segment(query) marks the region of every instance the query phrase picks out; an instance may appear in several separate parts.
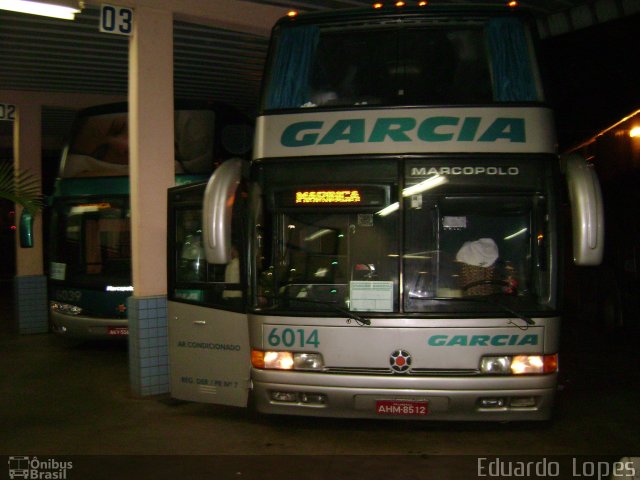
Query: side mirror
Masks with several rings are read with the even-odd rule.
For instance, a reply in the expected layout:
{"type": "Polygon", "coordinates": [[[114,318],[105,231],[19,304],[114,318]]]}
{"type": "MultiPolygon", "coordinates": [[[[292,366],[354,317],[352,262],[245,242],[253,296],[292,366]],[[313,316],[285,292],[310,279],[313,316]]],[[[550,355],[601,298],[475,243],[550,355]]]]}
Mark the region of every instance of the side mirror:
{"type": "Polygon", "coordinates": [[[19,227],[20,243],[21,248],[33,248],[33,227],[34,217],[31,213],[24,209],[20,217],[19,227]]]}
{"type": "Polygon", "coordinates": [[[203,202],[203,235],[205,255],[208,263],[219,264],[227,264],[231,259],[231,243],[232,211],[235,199],[236,190],[242,178],[243,163],[242,159],[229,159],[218,167],[209,180],[205,192],[203,202]]]}
{"type": "Polygon", "coordinates": [[[571,154],[562,158],[564,170],[566,177],[571,205],[573,225],[573,244],[574,264],[581,266],[590,266],[599,265],[603,259],[604,241],[604,210],[601,189],[595,172],[579,154],[571,154]]]}

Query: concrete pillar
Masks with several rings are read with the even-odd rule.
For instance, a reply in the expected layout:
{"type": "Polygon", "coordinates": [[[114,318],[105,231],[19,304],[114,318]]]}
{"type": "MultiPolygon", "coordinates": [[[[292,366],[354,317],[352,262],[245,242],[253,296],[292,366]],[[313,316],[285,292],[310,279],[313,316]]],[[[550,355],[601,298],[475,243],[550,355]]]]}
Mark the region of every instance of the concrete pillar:
{"type": "Polygon", "coordinates": [[[173,18],[171,12],[148,7],[140,7],[135,10],[134,28],[129,51],[129,111],[132,259],[132,270],[134,294],[129,300],[128,310],[129,326],[129,356],[131,385],[135,394],[145,395],[169,392],[167,338],[166,282],[166,247],[167,189],[174,184],[173,65],[173,18]]]}
{"type": "MultiPolygon", "coordinates": [[[[33,232],[34,248],[21,248],[19,241],[19,235],[16,235],[16,278],[14,284],[14,292],[15,312],[19,333],[48,333],[48,320],[46,278],[44,274],[43,257],[42,214],[38,214],[35,219],[33,232]]],[[[41,160],[41,106],[36,103],[22,103],[17,105],[17,115],[14,124],[14,168],[18,171],[26,171],[40,180],[42,172],[41,160]]],[[[16,205],[16,221],[18,221],[23,210],[21,206],[16,205]]]]}

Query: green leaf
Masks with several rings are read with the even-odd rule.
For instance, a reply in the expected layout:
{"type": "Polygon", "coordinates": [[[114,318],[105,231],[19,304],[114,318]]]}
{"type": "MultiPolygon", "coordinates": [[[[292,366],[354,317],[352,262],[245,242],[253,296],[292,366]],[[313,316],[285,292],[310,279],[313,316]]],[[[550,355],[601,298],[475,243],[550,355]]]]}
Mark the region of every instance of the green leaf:
{"type": "Polygon", "coordinates": [[[43,199],[40,190],[40,179],[36,176],[26,171],[19,171],[14,174],[13,165],[9,162],[0,163],[0,198],[4,198],[22,206],[33,215],[39,212],[43,206],[43,199]]]}

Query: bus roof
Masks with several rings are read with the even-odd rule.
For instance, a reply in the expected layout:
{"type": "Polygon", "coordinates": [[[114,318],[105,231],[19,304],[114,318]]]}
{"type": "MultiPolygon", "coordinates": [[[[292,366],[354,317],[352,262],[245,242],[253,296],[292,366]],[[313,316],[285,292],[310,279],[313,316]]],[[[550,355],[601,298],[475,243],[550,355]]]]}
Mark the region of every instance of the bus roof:
{"type": "Polygon", "coordinates": [[[351,22],[356,19],[364,21],[368,20],[385,21],[392,21],[400,17],[407,18],[436,18],[448,19],[457,18],[461,19],[474,17],[483,18],[505,15],[511,15],[530,16],[530,12],[520,7],[509,7],[506,2],[502,6],[495,3],[484,3],[470,2],[465,4],[445,4],[433,5],[429,4],[423,7],[415,6],[409,6],[397,7],[393,5],[385,5],[379,8],[370,7],[366,8],[342,9],[329,11],[315,12],[283,17],[275,23],[274,30],[284,26],[302,25],[319,23],[326,24],[346,22],[351,22]]]}

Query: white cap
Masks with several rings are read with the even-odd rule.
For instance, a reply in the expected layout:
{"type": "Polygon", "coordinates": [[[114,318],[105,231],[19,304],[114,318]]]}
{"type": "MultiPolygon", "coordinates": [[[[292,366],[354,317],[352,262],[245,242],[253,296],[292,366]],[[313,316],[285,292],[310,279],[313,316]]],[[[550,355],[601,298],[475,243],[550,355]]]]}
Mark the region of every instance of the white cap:
{"type": "Polygon", "coordinates": [[[473,241],[465,242],[456,255],[456,260],[473,266],[488,267],[492,266],[498,258],[499,254],[497,245],[493,239],[489,238],[483,238],[473,241]]]}

